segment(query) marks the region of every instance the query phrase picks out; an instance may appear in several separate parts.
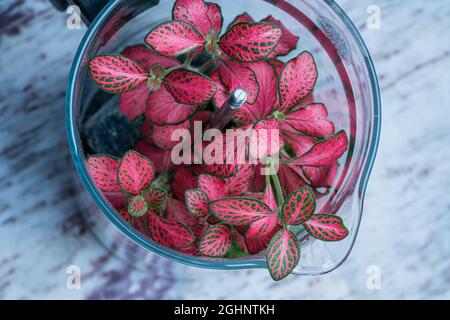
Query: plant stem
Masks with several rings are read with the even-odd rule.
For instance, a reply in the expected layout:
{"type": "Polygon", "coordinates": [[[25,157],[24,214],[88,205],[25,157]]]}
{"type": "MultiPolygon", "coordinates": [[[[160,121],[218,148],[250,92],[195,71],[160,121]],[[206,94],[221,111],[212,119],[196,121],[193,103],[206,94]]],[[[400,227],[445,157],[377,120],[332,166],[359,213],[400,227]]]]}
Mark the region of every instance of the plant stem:
{"type": "Polygon", "coordinates": [[[192,62],[194,56],[191,54],[187,54],[187,55],[184,62],[183,61],[183,65],[188,66],[190,66],[192,62]]]}
{"type": "Polygon", "coordinates": [[[280,206],[282,206],[284,202],[284,197],[282,188],[280,183],[279,178],[277,173],[275,173],[275,174],[271,176],[274,183],[275,188],[277,196],[278,204],[280,206]]]}
{"type": "Polygon", "coordinates": [[[210,59],[201,66],[198,68],[198,72],[203,73],[205,73],[208,69],[214,65],[215,65],[215,63],[214,59],[210,59]]]}

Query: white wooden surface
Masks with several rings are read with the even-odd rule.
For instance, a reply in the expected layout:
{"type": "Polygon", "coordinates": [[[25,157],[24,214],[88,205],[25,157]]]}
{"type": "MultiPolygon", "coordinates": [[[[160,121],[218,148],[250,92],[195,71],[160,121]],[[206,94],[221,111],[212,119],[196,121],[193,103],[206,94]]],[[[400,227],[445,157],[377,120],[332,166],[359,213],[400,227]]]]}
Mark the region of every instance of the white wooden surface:
{"type": "Polygon", "coordinates": [[[383,131],[379,154],[368,190],[363,221],[355,248],[343,266],[333,273],[319,277],[292,277],[280,283],[272,282],[265,271],[247,271],[225,272],[200,270],[167,263],[167,275],[163,276],[131,270],[119,260],[108,253],[84,227],[75,203],[72,183],[74,176],[66,142],[64,123],[64,94],[72,58],[85,30],[68,30],[65,26],[65,15],[53,10],[46,0],[2,0],[0,7],[0,298],[74,298],[151,298],[155,299],[184,298],[202,299],[207,298],[292,298],[296,299],[353,298],[450,298],[450,72],[450,4],[448,0],[382,0],[338,1],[358,26],[372,54],[379,74],[383,103],[383,131]],[[80,266],[82,274],[82,290],[68,290],[66,286],[66,268],[73,264],[80,266]],[[367,7],[374,4],[381,8],[382,26],[381,30],[367,30],[367,7]],[[382,290],[368,290],[366,269],[372,265],[380,266],[382,290]]]}

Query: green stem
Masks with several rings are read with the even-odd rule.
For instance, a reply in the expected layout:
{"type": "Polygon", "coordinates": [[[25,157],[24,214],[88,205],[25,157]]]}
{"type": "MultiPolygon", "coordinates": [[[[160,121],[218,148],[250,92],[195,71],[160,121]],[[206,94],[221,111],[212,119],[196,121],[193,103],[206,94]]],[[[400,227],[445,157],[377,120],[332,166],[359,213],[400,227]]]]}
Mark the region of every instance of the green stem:
{"type": "Polygon", "coordinates": [[[275,172],[275,174],[271,176],[274,183],[275,188],[277,196],[278,204],[280,206],[282,206],[284,202],[284,197],[283,192],[278,175],[275,172]]]}
{"type": "Polygon", "coordinates": [[[186,57],[184,63],[183,61],[183,65],[188,66],[190,66],[194,57],[193,54],[188,54],[186,57]]]}
{"type": "Polygon", "coordinates": [[[214,59],[210,59],[201,66],[198,68],[198,72],[201,73],[205,73],[208,69],[214,65],[215,65],[215,63],[214,59]]]}

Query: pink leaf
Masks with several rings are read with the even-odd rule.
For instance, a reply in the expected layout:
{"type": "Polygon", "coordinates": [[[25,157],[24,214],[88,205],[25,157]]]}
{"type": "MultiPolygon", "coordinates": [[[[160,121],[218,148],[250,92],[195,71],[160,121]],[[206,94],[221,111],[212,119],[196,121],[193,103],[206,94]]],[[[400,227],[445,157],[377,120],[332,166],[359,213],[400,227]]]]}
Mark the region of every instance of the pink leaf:
{"type": "Polygon", "coordinates": [[[280,41],[282,30],[278,27],[264,23],[255,23],[239,22],[231,27],[219,40],[219,46],[225,53],[234,59],[243,62],[254,62],[259,61],[269,56],[280,41]]]}
{"type": "Polygon", "coordinates": [[[308,52],[304,52],[297,57],[291,60],[287,63],[281,73],[279,84],[279,91],[281,110],[286,111],[295,106],[313,90],[317,80],[318,74],[315,62],[313,56],[308,52]]]}
{"type": "Polygon", "coordinates": [[[223,180],[217,177],[211,175],[205,174],[201,174],[198,179],[198,188],[204,191],[208,196],[211,201],[228,196],[229,192],[226,185],[223,180]]]}
{"type": "Polygon", "coordinates": [[[263,61],[250,64],[249,67],[255,74],[260,88],[257,100],[253,105],[246,104],[238,111],[234,118],[242,124],[252,124],[266,117],[272,113],[277,100],[277,92],[278,88],[277,77],[274,69],[268,62],[263,61]]]}
{"type": "Polygon", "coordinates": [[[152,48],[161,55],[173,57],[193,51],[204,46],[205,42],[204,36],[197,31],[195,27],[190,24],[183,21],[169,21],[163,23],[152,29],[145,39],[145,42],[152,48]]]}
{"type": "Polygon", "coordinates": [[[252,239],[256,238],[263,239],[269,235],[274,229],[278,224],[279,220],[278,216],[278,212],[274,212],[259,220],[252,223],[251,223],[246,236],[248,239],[252,239]]]}
{"type": "Polygon", "coordinates": [[[304,154],[290,163],[304,166],[328,166],[334,164],[343,154],[347,150],[348,146],[348,140],[346,135],[344,131],[340,131],[340,132],[327,139],[317,143],[308,151],[304,154]]]}
{"type": "Polygon", "coordinates": [[[191,226],[199,223],[199,219],[193,215],[189,211],[186,207],[185,202],[180,201],[176,199],[170,198],[169,197],[168,201],[167,216],[167,220],[171,222],[177,222],[187,226],[191,226]]]}
{"type": "Polygon", "coordinates": [[[274,236],[269,245],[266,256],[267,265],[272,278],[276,281],[281,280],[290,274],[298,264],[300,256],[300,249],[298,240],[294,233],[286,229],[283,229],[274,236]]]}
{"type": "Polygon", "coordinates": [[[153,180],[154,176],[154,170],[153,163],[149,159],[134,151],[128,151],[124,156],[121,161],[118,170],[118,183],[122,190],[126,192],[135,195],[139,195],[140,191],[145,189],[150,186],[153,180]]]}
{"type": "Polygon", "coordinates": [[[304,224],[305,228],[311,236],[320,240],[325,241],[339,241],[345,238],[348,234],[348,230],[345,226],[341,218],[337,216],[328,214],[319,214],[311,216],[313,217],[304,224]]]}
{"type": "Polygon", "coordinates": [[[167,195],[166,191],[162,190],[163,189],[152,188],[148,188],[143,191],[142,192],[142,196],[147,204],[149,208],[158,208],[162,206],[165,202],[167,195]]]}
{"type": "Polygon", "coordinates": [[[184,104],[180,104],[176,102],[170,93],[163,89],[160,89],[155,92],[153,92],[147,101],[146,118],[152,122],[158,125],[178,124],[184,121],[190,117],[198,108],[195,106],[184,104]]]}
{"type": "Polygon", "coordinates": [[[242,165],[234,176],[225,179],[225,183],[228,188],[230,196],[234,197],[243,195],[248,189],[253,177],[254,169],[252,165],[242,165]]]}
{"type": "Polygon", "coordinates": [[[140,217],[144,215],[147,211],[148,210],[148,206],[145,200],[142,196],[138,195],[133,197],[132,197],[128,205],[128,211],[130,215],[136,217],[140,217]]]}
{"type": "Polygon", "coordinates": [[[149,219],[148,220],[149,226],[149,230],[152,237],[155,241],[167,247],[181,248],[189,246],[195,241],[195,236],[191,233],[189,229],[183,225],[179,223],[171,222],[167,221],[160,217],[155,214],[149,214],[149,219]]]}
{"type": "Polygon", "coordinates": [[[155,168],[155,172],[158,174],[172,170],[176,167],[175,166],[172,161],[171,156],[171,150],[164,150],[150,144],[144,141],[139,141],[136,145],[136,151],[142,154],[148,158],[153,162],[155,168]]]}
{"type": "Polygon", "coordinates": [[[234,236],[235,242],[242,251],[246,254],[250,254],[250,251],[248,250],[245,236],[236,230],[234,233],[234,236]]]}
{"type": "Polygon", "coordinates": [[[298,157],[302,155],[310,149],[316,143],[321,140],[316,138],[304,135],[304,134],[294,131],[288,131],[284,130],[283,132],[282,130],[283,137],[286,143],[290,144],[289,145],[292,149],[296,157],[298,157]]]}
{"type": "MultiPolygon", "coordinates": [[[[257,81],[255,72],[249,68],[226,57],[222,57],[221,61],[217,70],[219,74],[220,78],[225,86],[228,90],[227,94],[239,88],[244,89],[247,93],[248,98],[247,101],[248,104],[253,104],[256,100],[260,91],[259,85],[257,81]]],[[[223,104],[216,106],[220,108],[223,104]]]]}
{"type": "Polygon", "coordinates": [[[190,130],[190,122],[191,121],[187,120],[181,124],[173,125],[169,125],[161,126],[155,125],[153,131],[152,137],[155,145],[163,149],[168,149],[170,150],[180,142],[172,139],[172,135],[175,131],[180,130],[190,130]]]}
{"type": "Polygon", "coordinates": [[[306,186],[307,184],[303,178],[298,174],[298,171],[293,169],[291,165],[281,164],[279,167],[278,171],[279,179],[285,194],[289,194],[299,189],[299,187],[306,186]]]}
{"type": "Polygon", "coordinates": [[[216,164],[212,164],[204,165],[203,169],[204,168],[205,172],[215,176],[223,177],[225,178],[234,176],[237,172],[238,166],[233,164],[216,164]]]}
{"type": "Polygon", "coordinates": [[[123,193],[121,192],[104,192],[104,194],[107,199],[115,209],[121,209],[125,204],[125,197],[123,193]]]}
{"type": "Polygon", "coordinates": [[[261,21],[263,22],[270,23],[277,26],[281,28],[282,32],[281,38],[278,44],[274,50],[269,57],[274,58],[278,56],[283,56],[296,49],[299,38],[290,32],[282,23],[271,16],[270,16],[265,19],[261,21]]]}
{"type": "Polygon", "coordinates": [[[284,131],[295,131],[303,133],[310,136],[321,138],[325,138],[333,134],[335,130],[333,122],[327,120],[328,113],[326,107],[322,104],[314,103],[287,113],[285,120],[281,121],[281,129],[284,131]]]}
{"type": "Polygon", "coordinates": [[[229,93],[228,89],[227,89],[220,78],[219,72],[217,68],[211,72],[210,77],[214,82],[217,88],[216,93],[213,99],[214,104],[216,108],[221,108],[226,101],[227,101],[229,93]]]}
{"type": "Polygon", "coordinates": [[[297,225],[302,224],[309,220],[313,214],[316,208],[316,202],[315,197],[311,188],[309,187],[304,187],[292,193],[288,196],[283,205],[280,216],[284,223],[291,225],[297,225]]]}
{"type": "Polygon", "coordinates": [[[194,215],[201,218],[206,217],[209,213],[209,208],[208,208],[210,200],[206,193],[200,189],[190,189],[192,190],[187,190],[185,194],[186,202],[187,209],[194,215]]]}
{"type": "Polygon", "coordinates": [[[262,200],[271,210],[275,210],[277,207],[277,205],[273,189],[270,183],[269,182],[266,186],[264,194],[262,200]]]}
{"type": "Polygon", "coordinates": [[[267,248],[270,242],[276,233],[277,233],[281,230],[281,226],[276,226],[271,233],[270,233],[264,238],[254,238],[252,239],[246,238],[246,242],[247,248],[250,254],[257,254],[261,252],[267,248]]]}
{"type": "Polygon", "coordinates": [[[258,200],[250,198],[225,198],[223,199],[217,200],[210,203],[210,209],[213,215],[224,222],[236,226],[243,226],[248,225],[251,223],[267,217],[272,212],[266,204],[258,200]]]}
{"type": "Polygon", "coordinates": [[[180,64],[176,59],[165,57],[159,55],[154,51],[150,49],[144,45],[137,45],[131,46],[126,48],[122,53],[122,55],[132,60],[142,66],[146,71],[150,71],[155,64],[160,64],[165,68],[169,68],[174,67],[180,64]]]}
{"type": "Polygon", "coordinates": [[[107,156],[90,156],[87,161],[88,170],[90,175],[98,188],[104,192],[120,192],[120,188],[117,181],[117,173],[119,164],[119,160],[115,158],[107,156]]]}
{"type": "Polygon", "coordinates": [[[89,62],[89,69],[92,79],[104,90],[109,93],[117,94],[121,94],[135,89],[148,78],[148,74],[146,70],[130,59],[120,56],[97,56],[89,62]]]}
{"type": "Polygon", "coordinates": [[[199,73],[182,68],[178,68],[168,73],[164,79],[164,86],[166,89],[172,96],[177,103],[192,105],[198,105],[206,103],[213,98],[216,91],[215,83],[209,78],[199,73]]]}
{"type": "Polygon", "coordinates": [[[211,23],[211,28],[217,32],[219,34],[221,31],[223,23],[223,18],[220,6],[214,3],[207,3],[207,14],[211,23]]]}
{"type": "Polygon", "coordinates": [[[222,224],[217,225],[213,225],[209,227],[204,236],[201,240],[199,244],[199,251],[202,255],[210,257],[224,257],[228,252],[231,246],[232,242],[232,231],[230,227],[222,224]]]}
{"type": "Polygon", "coordinates": [[[140,130],[141,138],[147,142],[148,143],[153,143],[152,137],[153,133],[153,125],[148,121],[142,121],[141,127],[140,130]]]}
{"type": "Polygon", "coordinates": [[[217,32],[220,32],[222,22],[221,21],[222,18],[219,6],[214,4],[207,4],[202,0],[177,0],[174,5],[173,9],[172,14],[174,20],[181,20],[186,22],[194,26],[204,37],[208,34],[210,30],[215,29],[217,32]],[[219,29],[216,29],[215,28],[219,27],[219,29]]]}
{"type": "Polygon", "coordinates": [[[172,186],[172,190],[175,196],[180,200],[184,201],[185,199],[185,191],[191,189],[195,188],[195,187],[197,183],[197,179],[194,175],[189,169],[185,167],[180,167],[177,171],[173,179],[172,186]]]}
{"type": "Polygon", "coordinates": [[[141,83],[137,88],[137,89],[132,91],[121,94],[119,98],[119,110],[125,117],[131,121],[136,119],[144,113],[146,109],[146,102],[151,94],[151,93],[146,84],[147,83],[141,83]]]}
{"type": "Polygon", "coordinates": [[[327,188],[332,187],[338,168],[338,164],[336,163],[330,166],[314,167],[310,167],[306,166],[302,167],[305,175],[311,183],[312,186],[317,187],[323,187],[327,188]]]}
{"type": "Polygon", "coordinates": [[[262,120],[256,123],[252,131],[251,136],[250,143],[249,147],[250,153],[255,159],[262,159],[275,154],[278,153],[283,146],[284,141],[281,132],[280,128],[279,121],[272,119],[262,120]]]}

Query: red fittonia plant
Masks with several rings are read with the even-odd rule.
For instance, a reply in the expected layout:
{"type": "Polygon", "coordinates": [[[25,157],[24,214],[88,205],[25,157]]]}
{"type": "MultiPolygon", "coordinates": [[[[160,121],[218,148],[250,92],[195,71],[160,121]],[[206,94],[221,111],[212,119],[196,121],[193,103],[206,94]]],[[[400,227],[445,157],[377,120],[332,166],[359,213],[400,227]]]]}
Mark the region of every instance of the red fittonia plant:
{"type": "MultiPolygon", "coordinates": [[[[312,54],[305,50],[285,63],[280,58],[296,49],[299,38],[290,32],[281,22],[270,16],[258,22],[246,13],[236,17],[223,33],[223,19],[220,6],[201,0],[176,0],[171,19],[153,28],[145,38],[145,45],[128,46],[118,55],[95,56],[89,63],[90,74],[95,83],[106,92],[120,95],[118,108],[130,120],[145,117],[141,126],[141,139],[133,150],[128,151],[120,159],[106,155],[88,156],[87,165],[92,179],[124,220],[150,239],[162,245],[185,254],[215,258],[231,258],[264,253],[273,280],[283,280],[300,262],[300,243],[297,237],[300,231],[322,241],[340,241],[349,234],[342,219],[333,214],[317,213],[316,197],[318,190],[332,187],[339,167],[338,161],[347,150],[349,143],[345,131],[336,132],[334,123],[329,120],[326,106],[313,100],[313,91],[318,79],[318,71],[312,54]],[[248,150],[256,162],[247,163],[225,162],[182,164],[172,162],[172,153],[179,143],[171,138],[178,128],[189,134],[188,142],[196,142],[195,122],[201,122],[201,129],[207,129],[218,110],[225,105],[231,92],[239,88],[246,91],[247,101],[235,114],[225,128],[239,128],[252,133],[233,150],[248,150]],[[263,132],[275,132],[275,141],[264,138],[263,132]],[[255,147],[254,140],[267,145],[262,151],[255,147]],[[279,168],[264,176],[260,169],[279,168]],[[278,164],[273,161],[275,155],[281,160],[278,164]]],[[[224,159],[227,152],[218,139],[200,143],[200,153],[214,148],[216,157],[224,159]]],[[[182,150],[190,160],[195,159],[199,149],[182,150]]]]}

